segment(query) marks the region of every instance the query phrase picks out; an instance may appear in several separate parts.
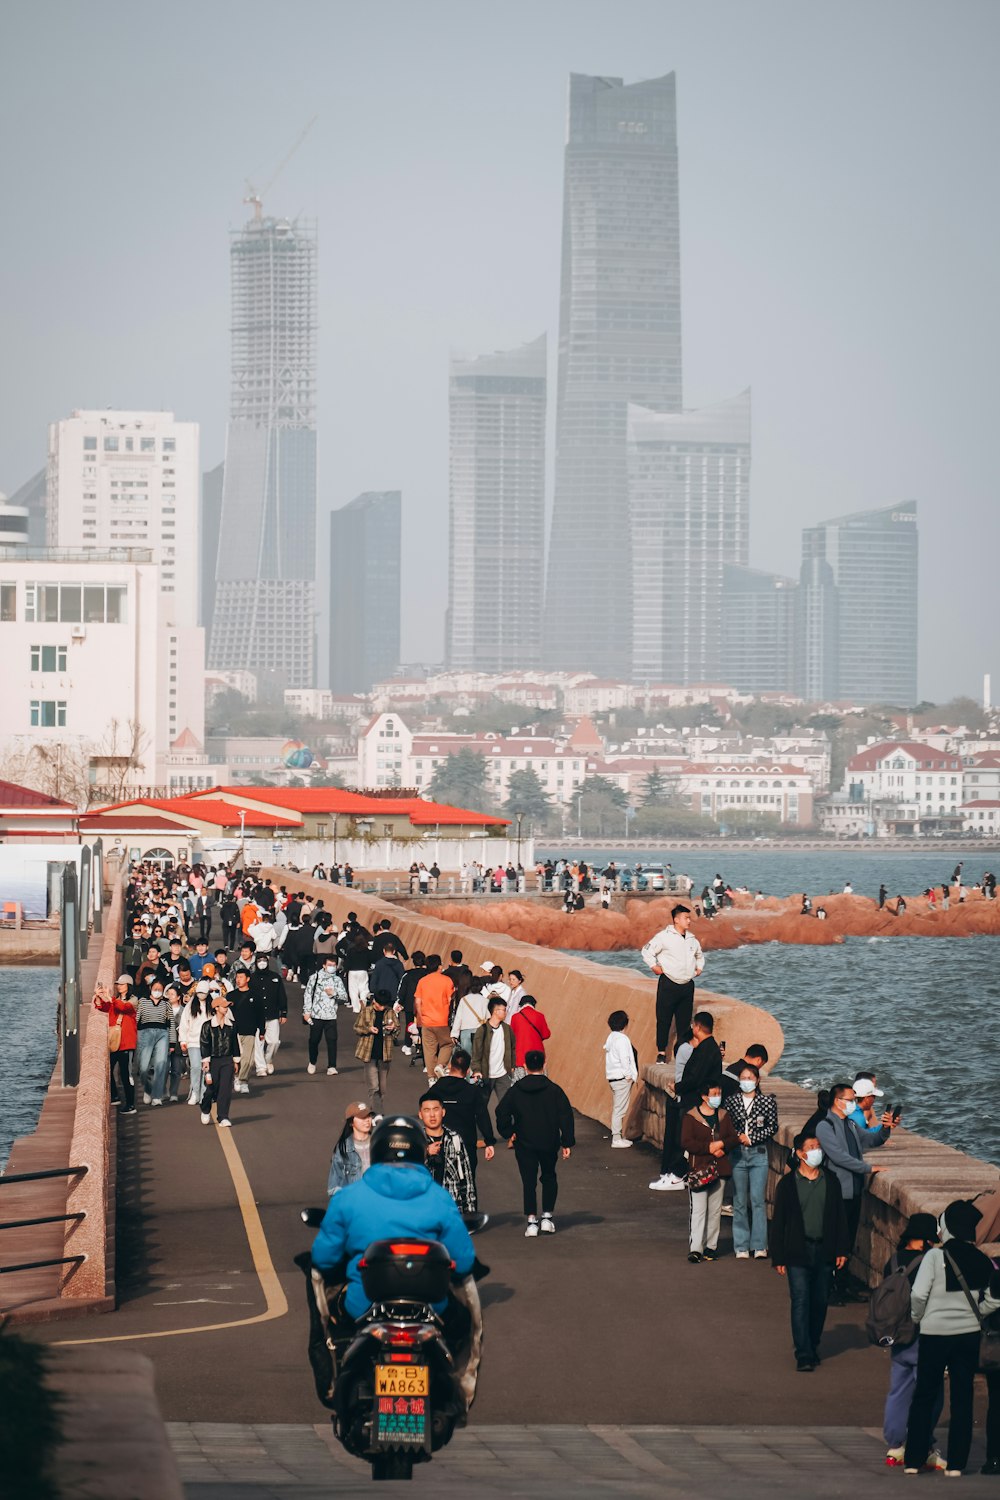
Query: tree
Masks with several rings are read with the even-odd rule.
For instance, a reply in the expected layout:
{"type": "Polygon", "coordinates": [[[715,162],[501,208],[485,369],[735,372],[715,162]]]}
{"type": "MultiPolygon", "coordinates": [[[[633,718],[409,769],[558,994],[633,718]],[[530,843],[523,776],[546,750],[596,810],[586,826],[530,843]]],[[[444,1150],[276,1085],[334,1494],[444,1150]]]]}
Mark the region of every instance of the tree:
{"type": "Polygon", "coordinates": [[[490,801],[486,783],[486,762],[483,756],[470,749],[463,748],[454,755],[447,756],[444,762],[437,767],[431,779],[428,789],[433,800],[473,810],[487,811],[490,801]]]}
{"type": "Polygon", "coordinates": [[[645,808],[665,805],[671,798],[671,784],[657,766],[647,776],[643,784],[641,795],[641,806],[645,808]]]}
{"type": "Polygon", "coordinates": [[[581,833],[602,836],[607,832],[616,832],[623,828],[625,808],[629,805],[626,794],[617,784],[602,776],[591,776],[586,778],[578,789],[574,799],[578,802],[578,819],[581,833]]]}
{"type": "Polygon", "coordinates": [[[530,820],[544,821],[551,809],[551,801],[533,767],[512,772],[509,779],[507,800],[504,805],[504,811],[515,817],[521,816],[530,820]]]}
{"type": "Polygon", "coordinates": [[[646,838],[670,837],[675,838],[713,837],[718,831],[717,825],[711,818],[695,812],[685,804],[679,802],[675,805],[645,806],[638,811],[631,830],[633,837],[646,838]]]}

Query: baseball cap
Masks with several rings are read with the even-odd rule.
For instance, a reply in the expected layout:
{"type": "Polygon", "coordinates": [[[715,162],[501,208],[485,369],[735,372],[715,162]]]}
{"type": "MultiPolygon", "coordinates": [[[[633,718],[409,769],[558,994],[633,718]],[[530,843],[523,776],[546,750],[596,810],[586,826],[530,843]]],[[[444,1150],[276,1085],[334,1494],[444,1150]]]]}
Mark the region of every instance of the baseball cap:
{"type": "Polygon", "coordinates": [[[873,1097],[880,1098],[884,1097],[884,1091],[877,1088],[871,1079],[858,1079],[854,1085],[855,1096],[859,1098],[873,1097]]]}
{"type": "Polygon", "coordinates": [[[195,994],[202,996],[210,994],[210,984],[206,981],[199,981],[195,987],[195,994]]]}
{"type": "Polygon", "coordinates": [[[131,984],[132,980],[130,974],[124,973],[118,976],[116,983],[122,983],[131,984]]]}
{"type": "Polygon", "coordinates": [[[358,1118],[369,1118],[372,1114],[371,1108],[366,1104],[362,1102],[355,1102],[347,1105],[345,1109],[345,1122],[358,1118]]]}
{"type": "Polygon", "coordinates": [[[480,968],[483,973],[491,973],[495,966],[492,960],[481,963],[480,968]]]}

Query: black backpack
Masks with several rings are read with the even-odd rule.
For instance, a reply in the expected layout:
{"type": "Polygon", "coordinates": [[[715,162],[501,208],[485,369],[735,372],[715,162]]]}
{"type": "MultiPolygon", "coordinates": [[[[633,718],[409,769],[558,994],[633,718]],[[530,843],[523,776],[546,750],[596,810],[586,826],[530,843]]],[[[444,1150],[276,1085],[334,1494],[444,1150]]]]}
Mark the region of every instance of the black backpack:
{"type": "Polygon", "coordinates": [[[865,1327],[870,1342],[880,1347],[901,1349],[913,1344],[919,1333],[919,1328],[913,1319],[911,1308],[911,1293],[914,1276],[924,1257],[920,1255],[906,1268],[899,1266],[895,1252],[889,1262],[889,1270],[880,1284],[871,1293],[865,1327]]]}

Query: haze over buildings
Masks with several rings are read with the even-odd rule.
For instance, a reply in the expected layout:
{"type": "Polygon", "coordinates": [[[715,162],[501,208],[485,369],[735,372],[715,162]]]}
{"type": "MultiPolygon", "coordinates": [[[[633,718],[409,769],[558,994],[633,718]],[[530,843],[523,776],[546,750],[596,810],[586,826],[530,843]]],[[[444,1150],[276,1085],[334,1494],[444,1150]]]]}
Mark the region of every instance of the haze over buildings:
{"type": "Polygon", "coordinates": [[[395,673],[400,661],[400,641],[401,493],[397,491],[366,492],[330,515],[330,691],[345,694],[367,691],[375,681],[395,673]]]}

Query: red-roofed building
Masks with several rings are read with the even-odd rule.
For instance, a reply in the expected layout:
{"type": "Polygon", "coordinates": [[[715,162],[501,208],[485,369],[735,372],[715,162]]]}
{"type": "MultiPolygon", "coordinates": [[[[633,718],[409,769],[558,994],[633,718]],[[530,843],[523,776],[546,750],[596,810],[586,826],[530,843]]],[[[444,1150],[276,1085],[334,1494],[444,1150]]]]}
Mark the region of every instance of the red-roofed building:
{"type": "Polygon", "coordinates": [[[78,811],[72,804],[25,786],[0,779],[0,843],[27,843],[35,840],[56,841],[64,839],[78,841],[78,811]]]}

